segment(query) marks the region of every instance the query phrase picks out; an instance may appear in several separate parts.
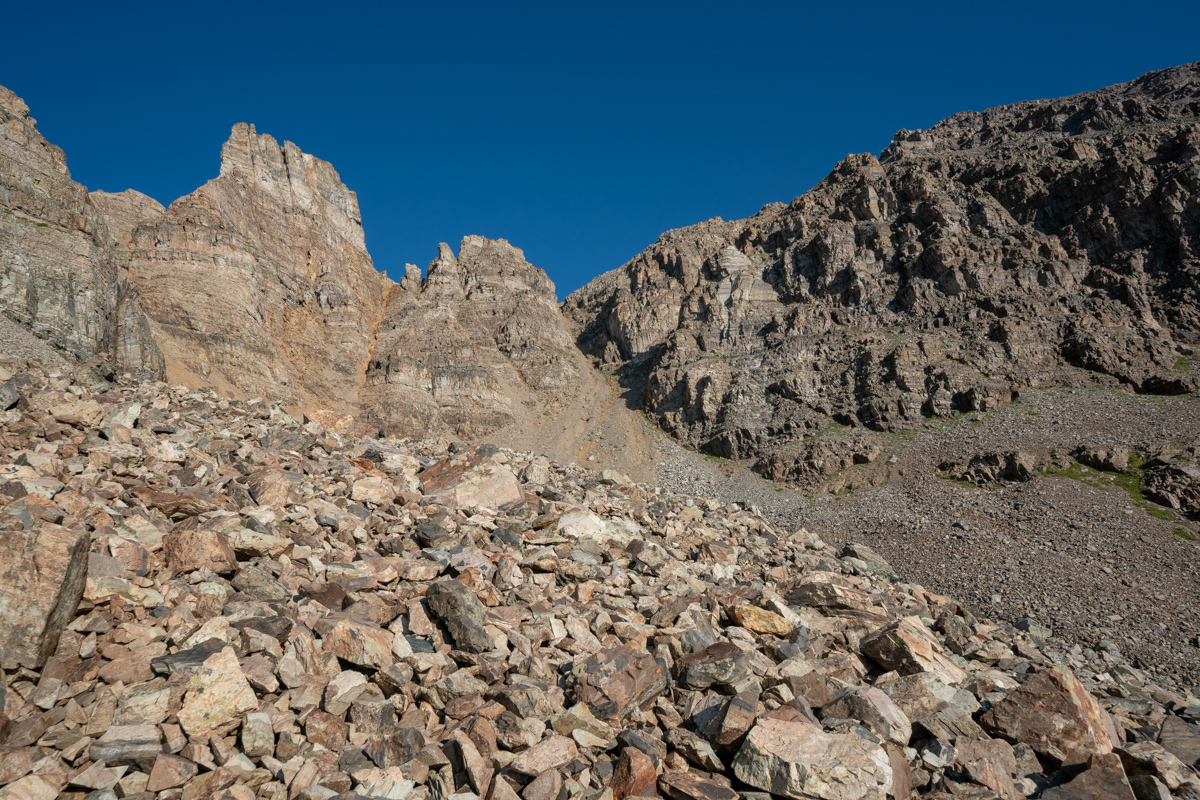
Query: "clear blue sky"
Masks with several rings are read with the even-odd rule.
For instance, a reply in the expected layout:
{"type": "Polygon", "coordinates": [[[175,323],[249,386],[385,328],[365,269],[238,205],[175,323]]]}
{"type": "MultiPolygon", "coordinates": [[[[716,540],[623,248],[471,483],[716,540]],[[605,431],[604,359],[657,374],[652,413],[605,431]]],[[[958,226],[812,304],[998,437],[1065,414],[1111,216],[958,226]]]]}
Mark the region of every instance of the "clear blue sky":
{"type": "Polygon", "coordinates": [[[957,111],[1093,89],[1200,58],[1200,2],[884,3],[302,3],[10,3],[4,8],[5,46],[0,49],[0,82],[24,97],[46,138],[65,149],[74,178],[96,190],[138,189],[167,204],[217,175],[220,147],[233,123],[243,121],[333,163],[360,200],[369,248],[377,266],[398,278],[406,261],[427,266],[440,240],[456,244],[465,233],[507,238],[555,280],[561,296],[632,257],[665,230],[716,216],[734,219],[805,192],[849,152],[880,151],[898,128],[924,128],[957,111]]]}

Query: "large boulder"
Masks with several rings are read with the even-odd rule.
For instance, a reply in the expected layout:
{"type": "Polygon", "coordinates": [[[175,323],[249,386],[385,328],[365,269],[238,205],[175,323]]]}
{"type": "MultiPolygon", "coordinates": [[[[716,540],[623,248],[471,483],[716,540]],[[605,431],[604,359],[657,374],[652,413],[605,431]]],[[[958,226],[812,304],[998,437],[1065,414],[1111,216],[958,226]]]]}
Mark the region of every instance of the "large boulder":
{"type": "Polygon", "coordinates": [[[981,717],[981,724],[988,732],[1010,741],[1028,744],[1038,753],[1063,764],[1085,763],[1092,755],[1111,753],[1113,745],[1112,723],[1096,701],[1082,686],[1072,672],[1060,666],[1042,670],[1028,679],[1022,686],[995,705],[981,717]]]}
{"type": "Polygon", "coordinates": [[[897,671],[904,675],[930,672],[944,683],[955,687],[966,680],[966,674],[946,656],[941,646],[929,631],[917,618],[907,617],[895,622],[863,639],[860,644],[862,653],[886,669],[897,671]]]}
{"type": "Polygon", "coordinates": [[[0,663],[6,670],[19,666],[35,669],[41,667],[56,648],[61,632],[76,610],[86,586],[89,539],[87,531],[75,531],[52,524],[44,524],[35,531],[0,531],[0,663]]]}
{"type": "Polygon", "coordinates": [[[665,670],[649,653],[624,644],[595,654],[584,663],[575,685],[575,696],[590,708],[596,717],[605,720],[621,720],[635,709],[655,698],[667,688],[667,676],[665,670]]]}
{"type": "Polygon", "coordinates": [[[429,467],[419,475],[422,490],[429,501],[464,508],[486,507],[492,509],[503,509],[519,504],[523,499],[523,492],[516,476],[508,467],[494,459],[498,451],[490,447],[476,446],[429,467]]]}
{"type": "Polygon", "coordinates": [[[883,800],[891,788],[893,779],[889,756],[883,748],[854,734],[829,734],[809,722],[763,718],[749,732],[733,763],[733,771],[739,779],[750,785],[778,796],[802,800],[883,800]]]}
{"type": "Polygon", "coordinates": [[[447,627],[458,649],[468,652],[482,653],[492,649],[491,638],[484,629],[486,623],[484,606],[472,590],[459,581],[443,580],[430,586],[425,593],[430,612],[447,627]]]}

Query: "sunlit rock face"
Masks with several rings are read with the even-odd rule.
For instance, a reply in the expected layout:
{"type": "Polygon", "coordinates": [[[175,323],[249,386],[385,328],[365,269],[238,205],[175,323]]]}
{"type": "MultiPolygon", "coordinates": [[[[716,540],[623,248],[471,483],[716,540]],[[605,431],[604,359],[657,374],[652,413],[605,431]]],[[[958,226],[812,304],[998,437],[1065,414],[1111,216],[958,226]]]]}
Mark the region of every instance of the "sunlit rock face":
{"type": "Polygon", "coordinates": [[[930,417],[991,408],[1009,401],[1021,388],[1057,385],[1098,385],[1150,392],[1187,392],[1197,381],[1181,364],[1200,337],[1200,119],[1200,65],[1192,63],[1092,93],[958,114],[925,131],[900,131],[880,156],[850,155],[813,189],[789,204],[773,203],[745,221],[712,220],[668,233],[623,267],[598,278],[566,299],[564,310],[586,351],[645,380],[640,402],[660,425],[686,443],[728,456],[759,455],[834,420],[886,430],[902,429],[930,417]]]}
{"type": "Polygon", "coordinates": [[[363,415],[383,421],[389,430],[406,436],[427,432],[468,436],[491,432],[521,417],[540,413],[577,384],[586,365],[563,324],[557,305],[554,286],[543,271],[527,262],[522,251],[505,241],[469,236],[462,240],[457,257],[448,245],[442,244],[424,279],[406,278],[392,297],[377,335],[374,355],[367,370],[363,395],[363,415]]]}
{"type": "Polygon", "coordinates": [[[32,329],[39,336],[82,359],[101,354],[126,367],[161,374],[163,361],[140,308],[138,290],[120,264],[103,209],[82,185],[72,180],[63,151],[40,135],[25,103],[8,89],[0,86],[0,312],[32,329]]]}
{"type": "Polygon", "coordinates": [[[356,195],[343,184],[331,164],[305,153],[288,141],[281,146],[269,135],[258,135],[253,126],[238,124],[221,150],[220,176],[131,228],[126,243],[131,273],[139,285],[153,334],[167,359],[168,378],[190,385],[207,385],[238,396],[260,395],[305,407],[356,409],[363,374],[391,281],[375,270],[366,248],[356,195]]]}

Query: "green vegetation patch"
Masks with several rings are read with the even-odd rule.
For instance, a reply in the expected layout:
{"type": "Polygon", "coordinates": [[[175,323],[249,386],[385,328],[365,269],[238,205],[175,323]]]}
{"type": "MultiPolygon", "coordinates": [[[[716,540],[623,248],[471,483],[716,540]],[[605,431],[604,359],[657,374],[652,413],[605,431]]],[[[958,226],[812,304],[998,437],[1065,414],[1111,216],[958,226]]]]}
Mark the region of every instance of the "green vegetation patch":
{"type": "Polygon", "coordinates": [[[1129,467],[1125,472],[1111,473],[1097,471],[1075,461],[1065,467],[1046,466],[1041,470],[1042,474],[1049,477],[1063,477],[1077,480],[1096,489],[1105,490],[1112,486],[1116,486],[1128,494],[1133,504],[1143,509],[1152,517],[1166,521],[1174,521],[1178,518],[1174,513],[1155,504],[1146,497],[1143,468],[1146,462],[1142,457],[1132,453],[1129,459],[1129,467]]]}

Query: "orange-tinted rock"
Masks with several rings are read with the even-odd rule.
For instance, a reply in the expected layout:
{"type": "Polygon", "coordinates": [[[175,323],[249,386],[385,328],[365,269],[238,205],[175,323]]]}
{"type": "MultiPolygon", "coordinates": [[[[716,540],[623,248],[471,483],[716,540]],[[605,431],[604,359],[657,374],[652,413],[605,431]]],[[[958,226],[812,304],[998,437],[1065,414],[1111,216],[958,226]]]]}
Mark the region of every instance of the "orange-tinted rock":
{"type": "Polygon", "coordinates": [[[621,751],[611,781],[611,786],[615,800],[624,800],[628,797],[656,796],[657,775],[652,761],[646,754],[633,747],[624,747],[621,751]]]}

